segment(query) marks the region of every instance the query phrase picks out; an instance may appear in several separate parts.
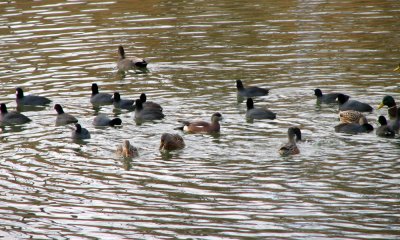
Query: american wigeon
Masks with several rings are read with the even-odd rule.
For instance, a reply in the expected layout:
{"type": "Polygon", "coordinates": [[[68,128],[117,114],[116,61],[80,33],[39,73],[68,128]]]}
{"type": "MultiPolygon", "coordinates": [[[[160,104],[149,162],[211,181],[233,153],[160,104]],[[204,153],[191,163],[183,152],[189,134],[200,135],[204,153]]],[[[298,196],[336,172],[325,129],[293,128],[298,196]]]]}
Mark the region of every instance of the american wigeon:
{"type": "Polygon", "coordinates": [[[222,119],[222,115],[218,112],[214,113],[211,117],[211,122],[201,121],[191,121],[193,122],[187,121],[182,121],[183,125],[182,127],[176,128],[190,133],[216,133],[220,131],[220,125],[219,121],[223,120],[222,119]]]}
{"type": "Polygon", "coordinates": [[[342,111],[349,110],[353,110],[361,112],[372,112],[373,110],[373,108],[368,104],[360,102],[356,100],[349,100],[350,97],[347,95],[343,94],[339,94],[337,99],[338,99],[339,106],[339,110],[342,111]]]}
{"type": "Polygon", "coordinates": [[[57,112],[56,123],[57,126],[62,125],[64,125],[72,123],[77,123],[78,121],[78,119],[71,115],[67,113],[65,113],[61,105],[59,104],[55,104],[54,108],[56,111],[57,112]]]}
{"type": "Polygon", "coordinates": [[[131,158],[136,157],[140,154],[138,154],[138,149],[130,144],[129,140],[124,140],[122,144],[117,146],[116,153],[118,156],[126,158],[131,158]]]}
{"type": "Polygon", "coordinates": [[[1,113],[0,114],[0,124],[4,125],[8,125],[21,124],[27,123],[31,121],[31,119],[24,115],[18,112],[14,111],[12,111],[8,112],[6,105],[7,104],[2,103],[1,105],[0,103],[0,109],[1,113]]]}
{"type": "Polygon", "coordinates": [[[263,96],[267,95],[269,93],[269,89],[262,88],[254,86],[249,86],[245,88],[241,80],[236,80],[237,94],[243,97],[248,97],[263,96]]]}
{"type": "Polygon", "coordinates": [[[159,149],[169,151],[182,149],[185,147],[185,143],[182,137],[178,134],[163,133],[161,137],[161,140],[159,149]]]}
{"type": "Polygon", "coordinates": [[[278,151],[281,156],[286,156],[298,154],[300,153],[300,151],[296,144],[295,138],[297,134],[296,135],[296,131],[294,127],[290,127],[288,130],[288,142],[281,146],[278,151]]]}
{"type": "Polygon", "coordinates": [[[129,59],[126,58],[124,48],[121,46],[119,46],[118,49],[118,54],[119,58],[118,59],[117,66],[118,70],[123,71],[127,71],[132,69],[135,67],[139,67],[144,68],[146,67],[148,63],[145,59],[139,58],[134,56],[129,59]]]}
{"type": "Polygon", "coordinates": [[[25,96],[23,91],[22,88],[18,87],[17,89],[16,87],[16,101],[17,105],[40,105],[38,106],[46,105],[52,102],[51,101],[51,100],[45,97],[33,95],[29,95],[25,96]]]}

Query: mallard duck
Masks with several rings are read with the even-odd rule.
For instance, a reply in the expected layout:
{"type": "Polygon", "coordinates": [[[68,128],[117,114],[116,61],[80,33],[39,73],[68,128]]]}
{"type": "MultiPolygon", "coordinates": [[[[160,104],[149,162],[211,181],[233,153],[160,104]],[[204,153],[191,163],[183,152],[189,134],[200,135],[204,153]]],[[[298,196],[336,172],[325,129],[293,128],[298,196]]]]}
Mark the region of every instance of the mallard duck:
{"type": "Polygon", "coordinates": [[[379,122],[381,126],[379,126],[376,130],[376,135],[382,137],[392,138],[395,137],[395,131],[387,125],[387,121],[385,117],[383,116],[379,116],[378,121],[379,122]]]}
{"type": "Polygon", "coordinates": [[[365,118],[363,120],[365,124],[366,119],[364,115],[360,112],[352,110],[347,110],[345,111],[340,111],[339,114],[340,122],[343,123],[360,123],[360,119],[363,118],[365,118]]]}
{"type": "Polygon", "coordinates": [[[400,106],[397,110],[397,113],[396,118],[392,119],[388,124],[388,126],[392,129],[397,133],[399,133],[400,127],[400,106]]]}
{"type": "Polygon", "coordinates": [[[12,111],[8,112],[6,105],[7,104],[2,103],[1,105],[0,103],[0,112],[1,110],[0,117],[0,124],[3,125],[7,125],[22,124],[27,123],[31,121],[31,119],[24,115],[18,112],[14,111],[12,111]]]}
{"type": "Polygon", "coordinates": [[[377,109],[381,109],[382,107],[387,106],[388,108],[388,114],[390,119],[395,119],[397,115],[397,106],[395,101],[393,97],[388,95],[384,97],[380,105],[379,105],[377,109]]]}
{"type": "Polygon", "coordinates": [[[120,145],[117,146],[116,154],[121,157],[127,158],[131,158],[136,157],[140,154],[138,154],[138,149],[130,144],[129,140],[124,140],[124,142],[120,145]]]}
{"type": "Polygon", "coordinates": [[[243,85],[242,81],[240,80],[236,80],[237,93],[241,96],[244,97],[248,97],[263,96],[267,95],[269,93],[269,89],[266,89],[254,86],[248,86],[246,89],[243,85]]]}
{"type": "Polygon", "coordinates": [[[64,125],[72,123],[76,123],[79,121],[75,117],[67,113],[65,113],[61,105],[59,104],[55,104],[54,108],[56,111],[57,112],[56,123],[57,126],[62,125],[64,125]]]}
{"type": "Polygon", "coordinates": [[[91,136],[90,135],[89,131],[85,128],[84,128],[79,124],[75,124],[75,128],[77,129],[73,129],[71,133],[71,138],[76,139],[90,139],[91,136]]]}
{"type": "Polygon", "coordinates": [[[294,127],[290,127],[288,130],[288,142],[282,146],[280,148],[278,151],[281,156],[286,156],[298,154],[300,153],[300,151],[297,146],[296,143],[295,139],[296,135],[296,131],[294,127]]]}
{"type": "Polygon", "coordinates": [[[113,103],[115,108],[125,109],[127,110],[131,110],[131,111],[135,109],[135,100],[131,100],[121,99],[120,93],[118,92],[114,92],[113,99],[113,103]]]}
{"type": "Polygon", "coordinates": [[[201,121],[182,121],[182,122],[184,126],[177,128],[178,129],[191,133],[216,133],[220,131],[220,126],[219,121],[223,120],[222,119],[222,115],[218,112],[214,113],[211,117],[211,122],[201,121]]]}
{"type": "Polygon", "coordinates": [[[118,49],[118,53],[119,57],[118,59],[117,66],[118,70],[123,71],[127,71],[132,69],[135,67],[139,67],[144,68],[146,67],[148,63],[146,60],[141,58],[135,57],[134,56],[129,59],[126,58],[124,48],[121,46],[119,46],[118,49]]]}
{"type": "Polygon", "coordinates": [[[400,62],[397,67],[392,71],[395,71],[400,72],[400,62]]]}
{"type": "Polygon", "coordinates": [[[152,109],[157,110],[161,112],[163,111],[163,109],[160,104],[154,102],[148,101],[147,102],[147,97],[145,93],[142,93],[140,96],[140,100],[142,101],[144,109],[145,108],[154,108],[152,109]]]}
{"type": "Polygon", "coordinates": [[[338,96],[339,108],[340,111],[353,110],[361,112],[372,112],[373,110],[373,108],[369,105],[365,103],[360,102],[356,100],[349,100],[350,97],[347,95],[343,94],[339,94],[338,96]]]}
{"type": "Polygon", "coordinates": [[[92,92],[92,94],[90,100],[91,103],[97,105],[102,105],[113,104],[113,99],[111,94],[105,93],[99,93],[99,89],[97,84],[95,83],[93,83],[91,88],[92,92]]]}
{"type": "Polygon", "coordinates": [[[144,108],[143,105],[142,101],[140,99],[136,99],[135,104],[135,119],[139,121],[150,120],[159,120],[165,117],[165,116],[159,109],[153,108],[144,108]]]}
{"type": "Polygon", "coordinates": [[[296,127],[292,127],[294,132],[296,136],[296,142],[300,142],[302,140],[302,136],[300,128],[296,127]]]}
{"type": "Polygon", "coordinates": [[[161,140],[159,149],[169,151],[181,149],[185,147],[185,143],[182,137],[178,134],[163,133],[161,137],[161,140]]]}
{"type": "Polygon", "coordinates": [[[337,101],[336,100],[339,94],[340,93],[331,93],[323,94],[321,90],[319,89],[315,89],[314,92],[314,94],[317,98],[317,102],[320,103],[330,104],[331,103],[337,103],[337,101]]]}
{"type": "Polygon", "coordinates": [[[246,103],[247,107],[246,117],[250,119],[272,119],[270,120],[276,119],[276,113],[273,112],[265,108],[256,108],[254,107],[254,103],[252,98],[248,98],[246,103]]]}
{"type": "Polygon", "coordinates": [[[24,92],[23,92],[22,88],[18,87],[17,89],[16,87],[16,101],[17,105],[31,105],[38,106],[36,105],[42,106],[51,103],[51,100],[45,97],[33,95],[30,95],[24,96],[24,92]]]}
{"type": "Polygon", "coordinates": [[[122,124],[122,120],[119,118],[110,119],[109,117],[104,114],[99,114],[94,118],[93,123],[94,126],[102,127],[107,126],[111,126],[113,127],[117,125],[121,125],[122,124]]]}
{"type": "Polygon", "coordinates": [[[373,126],[367,123],[366,118],[360,118],[360,122],[358,123],[340,123],[339,125],[335,126],[335,131],[338,132],[351,134],[366,133],[373,131],[373,126]]]}

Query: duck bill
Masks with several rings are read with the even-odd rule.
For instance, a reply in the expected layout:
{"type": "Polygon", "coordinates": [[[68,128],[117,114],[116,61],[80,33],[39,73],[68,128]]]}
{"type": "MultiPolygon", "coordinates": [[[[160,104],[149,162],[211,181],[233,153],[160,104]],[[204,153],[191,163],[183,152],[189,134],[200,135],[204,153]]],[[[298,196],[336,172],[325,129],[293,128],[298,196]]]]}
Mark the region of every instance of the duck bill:
{"type": "Polygon", "coordinates": [[[385,106],[384,105],[382,102],[378,107],[377,109],[380,109],[385,106]]]}
{"type": "Polygon", "coordinates": [[[398,72],[400,72],[400,65],[393,70],[393,71],[398,72]]]}

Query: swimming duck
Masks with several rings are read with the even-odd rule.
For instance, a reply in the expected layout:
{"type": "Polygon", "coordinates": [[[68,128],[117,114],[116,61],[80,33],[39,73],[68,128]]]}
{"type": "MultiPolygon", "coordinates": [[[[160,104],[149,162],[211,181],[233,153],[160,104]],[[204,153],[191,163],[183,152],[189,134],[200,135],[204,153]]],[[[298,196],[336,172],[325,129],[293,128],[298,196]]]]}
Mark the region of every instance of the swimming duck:
{"type": "Polygon", "coordinates": [[[273,112],[265,108],[256,108],[254,107],[254,103],[252,98],[248,98],[246,103],[247,107],[246,117],[250,119],[272,119],[270,120],[276,119],[276,113],[273,112]]]}
{"type": "Polygon", "coordinates": [[[120,93],[118,92],[114,92],[113,99],[113,101],[114,107],[122,109],[133,110],[135,109],[135,104],[134,106],[135,100],[131,100],[121,99],[120,93]]]}
{"type": "Polygon", "coordinates": [[[52,102],[51,101],[51,100],[45,97],[33,95],[30,95],[24,96],[24,92],[23,92],[22,88],[18,87],[17,89],[16,87],[16,101],[17,105],[46,105],[52,102]]]}
{"type": "Polygon", "coordinates": [[[27,123],[31,121],[31,119],[20,113],[15,111],[10,111],[9,113],[6,106],[7,105],[3,103],[1,104],[0,105],[0,109],[1,113],[0,114],[0,124],[5,125],[22,124],[27,123]]]}
{"type": "Polygon", "coordinates": [[[71,138],[76,139],[90,139],[90,137],[91,137],[89,132],[86,128],[82,128],[82,127],[79,123],[75,124],[76,129],[73,129],[71,133],[71,138]]]}
{"type": "Polygon", "coordinates": [[[182,122],[184,126],[176,128],[190,133],[216,133],[220,131],[220,126],[219,121],[223,120],[222,119],[222,115],[218,112],[214,113],[211,117],[211,124],[210,122],[202,121],[191,121],[193,122],[187,121],[182,121],[182,122]]]}
{"type": "Polygon", "coordinates": [[[388,95],[384,97],[380,105],[379,105],[377,109],[381,109],[382,107],[387,106],[388,108],[388,114],[390,119],[395,119],[397,115],[397,106],[395,101],[393,97],[388,95]]]}
{"type": "Polygon", "coordinates": [[[93,123],[94,126],[102,127],[107,126],[111,126],[113,127],[117,125],[121,125],[122,124],[122,120],[119,118],[117,118],[111,119],[104,114],[99,114],[94,118],[93,123]]]}
{"type": "Polygon", "coordinates": [[[338,102],[336,100],[339,94],[340,93],[331,93],[323,94],[321,90],[319,89],[315,89],[314,92],[314,94],[317,98],[317,102],[320,103],[331,104],[329,103],[334,103],[338,102]]]}
{"type": "Polygon", "coordinates": [[[392,129],[397,133],[399,133],[400,127],[400,106],[397,110],[397,113],[396,118],[392,119],[388,124],[388,126],[392,129]]]}
{"type": "Polygon", "coordinates": [[[372,112],[373,110],[373,108],[369,105],[365,103],[360,102],[356,100],[349,100],[350,97],[348,95],[342,94],[338,94],[339,110],[342,111],[349,110],[353,110],[361,112],[372,112]]]}
{"type": "Polygon", "coordinates": [[[395,131],[387,125],[387,121],[385,117],[383,116],[379,116],[378,121],[381,125],[376,130],[376,135],[382,137],[392,138],[395,137],[395,131]]]}
{"type": "Polygon", "coordinates": [[[296,135],[296,131],[294,127],[290,127],[289,129],[288,127],[288,143],[285,144],[278,150],[281,156],[286,156],[298,154],[300,153],[300,151],[297,146],[296,143],[295,139],[296,135]]]}
{"type": "Polygon", "coordinates": [[[90,100],[91,103],[97,105],[102,105],[113,104],[113,102],[112,95],[107,93],[99,93],[99,89],[97,84],[95,83],[93,83],[91,87],[92,93],[90,100]]]}
{"type": "Polygon", "coordinates": [[[244,86],[241,80],[236,80],[237,93],[241,96],[244,97],[248,97],[263,96],[267,95],[269,93],[269,89],[266,89],[254,86],[250,86],[246,88],[244,86]]]}
{"type": "Polygon", "coordinates": [[[126,58],[124,48],[121,46],[118,47],[118,52],[119,58],[117,64],[118,70],[122,71],[126,71],[130,70],[135,67],[139,67],[144,68],[147,66],[148,62],[144,59],[136,57],[133,57],[129,59],[126,58]]]}
{"type": "Polygon", "coordinates": [[[153,108],[144,108],[143,106],[143,102],[139,99],[138,98],[135,102],[135,119],[140,121],[147,120],[158,120],[164,118],[165,116],[159,109],[153,108]]]}
{"type": "Polygon", "coordinates": [[[154,102],[148,101],[147,102],[147,97],[145,93],[142,93],[140,96],[140,100],[142,101],[144,109],[145,108],[153,108],[154,110],[158,110],[162,112],[163,110],[163,109],[160,105],[160,104],[154,102]]]}
{"type": "Polygon", "coordinates": [[[140,154],[138,154],[138,149],[130,144],[129,140],[124,140],[124,142],[120,145],[117,146],[116,154],[121,157],[127,158],[131,158],[136,157],[140,154]]]}
{"type": "Polygon", "coordinates": [[[392,71],[395,71],[400,72],[400,62],[397,67],[392,71]]]}
{"type": "Polygon", "coordinates": [[[76,123],[79,121],[75,117],[67,113],[65,113],[61,105],[59,104],[55,104],[54,108],[56,111],[57,112],[56,123],[57,126],[62,125],[64,125],[72,123],[76,123]]]}
{"type": "Polygon", "coordinates": [[[345,111],[340,111],[339,114],[340,122],[343,123],[360,123],[360,119],[363,118],[365,118],[365,119],[363,119],[364,123],[367,123],[366,117],[360,112],[352,110],[347,110],[345,111]]]}
{"type": "Polygon", "coordinates": [[[365,118],[361,118],[360,121],[360,123],[340,123],[339,125],[335,126],[335,132],[347,133],[349,134],[368,133],[374,130],[373,126],[367,123],[365,118]]]}
{"type": "Polygon", "coordinates": [[[296,142],[300,142],[302,140],[302,136],[300,128],[296,127],[292,127],[294,132],[296,136],[296,142]]]}
{"type": "Polygon", "coordinates": [[[159,149],[162,150],[169,151],[182,149],[185,147],[185,143],[182,137],[178,134],[163,133],[161,137],[161,140],[159,149]]]}

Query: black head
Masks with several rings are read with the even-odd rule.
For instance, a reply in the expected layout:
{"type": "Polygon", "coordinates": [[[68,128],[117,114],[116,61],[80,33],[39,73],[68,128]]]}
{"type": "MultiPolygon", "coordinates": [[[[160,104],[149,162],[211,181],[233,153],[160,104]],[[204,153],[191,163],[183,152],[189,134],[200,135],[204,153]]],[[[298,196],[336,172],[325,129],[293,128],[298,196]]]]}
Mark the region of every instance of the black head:
{"type": "Polygon", "coordinates": [[[113,98],[115,102],[116,101],[117,102],[121,100],[121,98],[119,92],[114,92],[113,98]]]}
{"type": "Polygon", "coordinates": [[[378,121],[380,124],[381,125],[383,125],[381,126],[387,125],[387,121],[385,117],[383,116],[379,116],[378,121]]]}
{"type": "Polygon", "coordinates": [[[63,114],[64,112],[62,106],[59,104],[55,104],[54,108],[57,112],[59,114],[63,114]]]}
{"type": "Polygon", "coordinates": [[[296,132],[295,127],[291,127],[289,128],[288,129],[288,138],[290,139],[294,139],[295,135],[296,137],[296,132]]]}
{"type": "Polygon", "coordinates": [[[301,138],[301,132],[300,128],[296,127],[293,127],[294,132],[296,136],[296,141],[301,141],[302,136],[301,138]]]}
{"type": "Polygon", "coordinates": [[[110,126],[121,125],[122,124],[122,120],[119,118],[115,118],[111,120],[109,124],[110,126]]]}
{"type": "Polygon", "coordinates": [[[366,132],[370,132],[374,130],[373,126],[370,124],[366,123],[362,125],[363,127],[366,131],[366,132]]]}
{"type": "Polygon", "coordinates": [[[7,109],[6,104],[3,103],[0,105],[1,113],[3,113],[3,114],[8,112],[7,109]]]}
{"type": "Polygon", "coordinates": [[[140,101],[141,99],[142,103],[145,103],[147,100],[146,94],[144,93],[143,92],[140,96],[140,101]]]}
{"type": "Polygon", "coordinates": [[[136,99],[135,102],[135,107],[136,105],[135,109],[139,110],[143,109],[143,103],[140,99],[136,99]]]}
{"type": "Polygon", "coordinates": [[[320,97],[324,96],[323,95],[321,90],[319,89],[315,89],[314,92],[315,96],[320,97]]]}
{"type": "Polygon", "coordinates": [[[338,97],[337,97],[339,104],[343,104],[348,101],[350,97],[348,95],[342,94],[338,94],[338,97]]]}
{"type": "Polygon", "coordinates": [[[118,48],[118,52],[119,56],[123,59],[125,58],[125,53],[124,48],[120,45],[118,48]]]}
{"type": "Polygon", "coordinates": [[[389,107],[392,107],[396,105],[394,98],[391,96],[388,95],[384,97],[382,101],[382,104],[389,107]]]}
{"type": "Polygon", "coordinates": [[[78,133],[81,133],[82,129],[81,125],[79,124],[75,124],[76,130],[74,130],[78,133]]]}
{"type": "Polygon", "coordinates": [[[243,84],[241,80],[236,80],[236,86],[238,90],[243,89],[244,89],[244,88],[243,84]]]}
{"type": "Polygon", "coordinates": [[[217,112],[213,114],[211,118],[212,123],[213,122],[217,122],[221,120],[222,120],[222,114],[218,112],[217,112]]]}
{"type": "Polygon", "coordinates": [[[99,93],[98,86],[96,83],[92,83],[91,89],[92,91],[92,95],[98,94],[99,93]]]}
{"type": "Polygon", "coordinates": [[[24,96],[24,94],[22,88],[18,87],[16,89],[16,95],[18,99],[25,97],[24,96]]]}
{"type": "Polygon", "coordinates": [[[248,111],[249,110],[254,108],[254,103],[252,98],[248,98],[246,103],[248,111]]]}

